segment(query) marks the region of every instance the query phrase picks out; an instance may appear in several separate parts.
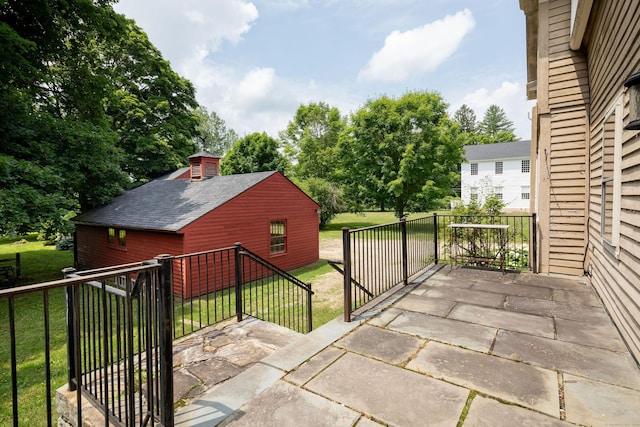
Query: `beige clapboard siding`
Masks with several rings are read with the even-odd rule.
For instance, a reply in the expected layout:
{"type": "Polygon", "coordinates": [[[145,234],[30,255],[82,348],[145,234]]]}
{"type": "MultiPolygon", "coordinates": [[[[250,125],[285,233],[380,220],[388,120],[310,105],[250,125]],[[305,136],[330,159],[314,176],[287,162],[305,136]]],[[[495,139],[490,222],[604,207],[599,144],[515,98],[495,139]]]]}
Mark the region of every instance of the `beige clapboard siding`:
{"type": "MultiPolygon", "coordinates": [[[[624,131],[621,163],[622,177],[619,245],[617,254],[613,253],[603,241],[600,235],[601,183],[603,153],[601,148],[604,116],[619,96],[625,92],[623,83],[630,74],[640,69],[640,51],[637,47],[640,42],[640,0],[619,2],[594,2],[585,39],[587,52],[591,94],[591,113],[589,153],[590,166],[589,233],[590,270],[593,284],[635,357],[640,361],[640,160],[640,137],[637,132],[624,131]]],[[[629,112],[628,97],[624,96],[624,120],[627,121],[629,112]]]]}
{"type": "Polygon", "coordinates": [[[550,1],[548,27],[549,35],[549,73],[548,97],[551,114],[550,129],[550,150],[547,168],[550,181],[549,214],[549,272],[565,274],[582,275],[584,270],[583,260],[585,256],[587,207],[586,180],[588,176],[586,138],[589,130],[586,106],[589,100],[588,71],[587,64],[583,56],[568,49],[570,33],[570,3],[565,1],[550,1]]]}

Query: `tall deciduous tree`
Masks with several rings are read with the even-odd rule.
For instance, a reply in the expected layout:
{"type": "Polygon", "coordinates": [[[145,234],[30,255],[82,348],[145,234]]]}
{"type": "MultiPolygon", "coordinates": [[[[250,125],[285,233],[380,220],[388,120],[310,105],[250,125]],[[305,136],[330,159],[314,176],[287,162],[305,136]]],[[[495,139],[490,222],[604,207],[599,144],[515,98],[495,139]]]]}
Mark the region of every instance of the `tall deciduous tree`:
{"type": "Polygon", "coordinates": [[[196,134],[194,140],[200,150],[204,150],[215,155],[224,156],[226,153],[239,139],[238,135],[233,129],[227,128],[225,121],[217,115],[215,111],[208,113],[206,107],[200,106],[193,111],[198,120],[198,124],[196,128],[196,134]]]}
{"type": "Polygon", "coordinates": [[[294,176],[304,179],[313,178],[332,179],[337,161],[337,151],[339,136],[345,126],[345,121],[341,116],[339,110],[323,102],[300,105],[296,113],[294,119],[290,121],[286,130],[280,133],[280,138],[285,144],[285,151],[292,159],[294,176]]]}
{"type": "Polygon", "coordinates": [[[84,210],[109,201],[125,187],[179,166],[195,149],[192,139],[196,121],[191,110],[197,105],[191,84],[174,73],[138,27],[133,22],[114,12],[110,0],[53,1],[49,0],[0,0],[0,144],[0,234],[19,234],[44,228],[47,233],[65,230],[63,217],[71,211],[84,210]]]}
{"type": "Polygon", "coordinates": [[[446,112],[447,105],[438,93],[426,92],[409,92],[397,100],[386,96],[369,101],[351,117],[351,127],[341,137],[341,154],[344,161],[341,171],[350,199],[385,207],[392,206],[398,216],[404,215],[407,205],[420,199],[422,207],[428,207],[438,199],[449,195],[451,184],[455,182],[457,166],[462,160],[462,144],[457,127],[448,118],[446,112]]]}
{"type": "Polygon", "coordinates": [[[503,142],[510,142],[516,140],[515,129],[512,121],[508,119],[504,109],[494,104],[489,106],[484,115],[483,119],[478,126],[478,133],[480,134],[479,143],[484,144],[503,142]]]}
{"type": "Polygon", "coordinates": [[[279,147],[278,141],[270,137],[264,133],[253,133],[246,136],[235,143],[231,149],[221,161],[221,174],[225,175],[247,173],[265,171],[279,171],[283,173],[287,170],[287,162],[283,155],[278,151],[279,147]]]}

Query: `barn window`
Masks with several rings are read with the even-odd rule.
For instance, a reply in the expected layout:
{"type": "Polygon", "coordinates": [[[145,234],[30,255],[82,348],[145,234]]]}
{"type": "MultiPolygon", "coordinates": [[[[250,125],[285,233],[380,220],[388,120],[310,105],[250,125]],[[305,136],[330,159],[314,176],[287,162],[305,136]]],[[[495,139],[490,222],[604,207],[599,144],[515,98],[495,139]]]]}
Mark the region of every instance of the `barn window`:
{"type": "Polygon", "coordinates": [[[619,242],[620,226],[621,191],[621,161],[622,139],[622,120],[623,112],[622,101],[620,97],[606,115],[603,122],[602,132],[601,153],[601,228],[600,232],[604,241],[617,252],[617,247],[619,242]]]}
{"type": "Polygon", "coordinates": [[[271,221],[270,226],[270,254],[278,254],[286,252],[286,221],[282,220],[278,220],[276,221],[271,221]]]}
{"type": "Polygon", "coordinates": [[[529,200],[530,198],[530,186],[521,186],[521,199],[524,200],[529,200]]]}
{"type": "Polygon", "coordinates": [[[471,163],[470,166],[471,170],[470,174],[473,175],[478,175],[478,164],[476,163],[471,163]]]}
{"type": "Polygon", "coordinates": [[[126,230],[122,229],[108,228],[108,241],[109,245],[116,247],[125,248],[126,246],[126,230]]]}
{"type": "Polygon", "coordinates": [[[495,162],[495,174],[502,174],[503,172],[503,162],[501,161],[497,161],[499,162],[495,162]]]}
{"type": "Polygon", "coordinates": [[[526,160],[522,160],[521,163],[521,172],[524,173],[530,173],[530,160],[528,159],[526,160]]]}

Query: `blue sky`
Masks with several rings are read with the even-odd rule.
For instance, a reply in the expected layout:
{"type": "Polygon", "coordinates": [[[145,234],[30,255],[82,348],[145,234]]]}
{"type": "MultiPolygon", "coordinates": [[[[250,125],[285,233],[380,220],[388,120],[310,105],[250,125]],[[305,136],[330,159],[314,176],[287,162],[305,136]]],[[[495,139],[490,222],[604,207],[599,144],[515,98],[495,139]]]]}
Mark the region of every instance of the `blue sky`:
{"type": "Polygon", "coordinates": [[[408,91],[427,90],[439,92],[450,106],[451,114],[464,102],[473,108],[479,121],[490,104],[499,104],[516,126],[516,135],[522,139],[530,139],[530,113],[533,103],[526,100],[525,17],[515,0],[175,0],[120,0],[115,9],[136,21],[176,71],[194,83],[198,101],[210,111],[214,111],[241,136],[253,132],[265,131],[274,137],[286,127],[300,104],[323,101],[347,114],[356,111],[367,99],[385,95],[397,97],[408,91]]]}

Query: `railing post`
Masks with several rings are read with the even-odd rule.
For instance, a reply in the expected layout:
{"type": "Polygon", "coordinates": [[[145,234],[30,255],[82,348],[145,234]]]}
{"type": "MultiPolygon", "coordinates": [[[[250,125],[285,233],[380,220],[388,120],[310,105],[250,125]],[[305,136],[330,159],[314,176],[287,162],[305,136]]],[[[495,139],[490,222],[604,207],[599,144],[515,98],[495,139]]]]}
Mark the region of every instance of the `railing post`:
{"type": "Polygon", "coordinates": [[[349,228],[342,228],[343,252],[343,265],[344,269],[343,280],[344,304],[344,322],[351,322],[351,312],[352,302],[351,295],[352,297],[351,286],[351,256],[350,241],[349,228]]]}
{"type": "Polygon", "coordinates": [[[21,277],[21,257],[20,253],[16,253],[15,256],[16,279],[20,279],[21,277]]]}
{"type": "MultiPolygon", "coordinates": [[[[74,308],[75,306],[74,287],[67,286],[65,290],[66,316],[66,322],[67,338],[66,336],[68,367],[68,386],[70,391],[75,391],[77,385],[75,381],[76,371],[76,358],[75,345],[76,341],[75,314],[74,308]]],[[[65,279],[68,278],[76,272],[75,268],[70,267],[62,270],[65,279]]]]}
{"type": "Polygon", "coordinates": [[[537,262],[537,218],[536,213],[533,213],[531,217],[532,226],[531,227],[529,242],[530,244],[530,257],[533,273],[538,273],[537,262]]]}
{"type": "Polygon", "coordinates": [[[160,398],[160,414],[161,422],[164,427],[174,427],[173,384],[173,309],[172,298],[173,278],[172,271],[173,257],[170,255],[161,255],[155,258],[160,265],[158,284],[159,298],[160,344],[159,388],[160,398]]]}
{"type": "Polygon", "coordinates": [[[237,321],[241,322],[243,318],[243,311],[242,306],[243,302],[242,287],[242,274],[243,272],[241,255],[240,252],[242,247],[241,243],[237,242],[235,244],[234,256],[235,260],[235,282],[236,304],[236,309],[237,321]]]}
{"type": "Polygon", "coordinates": [[[312,307],[312,285],[309,281],[307,284],[309,288],[309,290],[307,293],[307,333],[312,331],[313,330],[312,307]]]}
{"type": "Polygon", "coordinates": [[[434,235],[434,256],[435,264],[437,265],[439,260],[438,255],[438,250],[439,246],[438,239],[438,224],[437,213],[433,213],[434,235]]]}
{"type": "Polygon", "coordinates": [[[402,265],[403,283],[405,286],[408,285],[408,257],[407,234],[406,219],[406,215],[403,215],[400,219],[400,225],[402,241],[402,265]]]}

